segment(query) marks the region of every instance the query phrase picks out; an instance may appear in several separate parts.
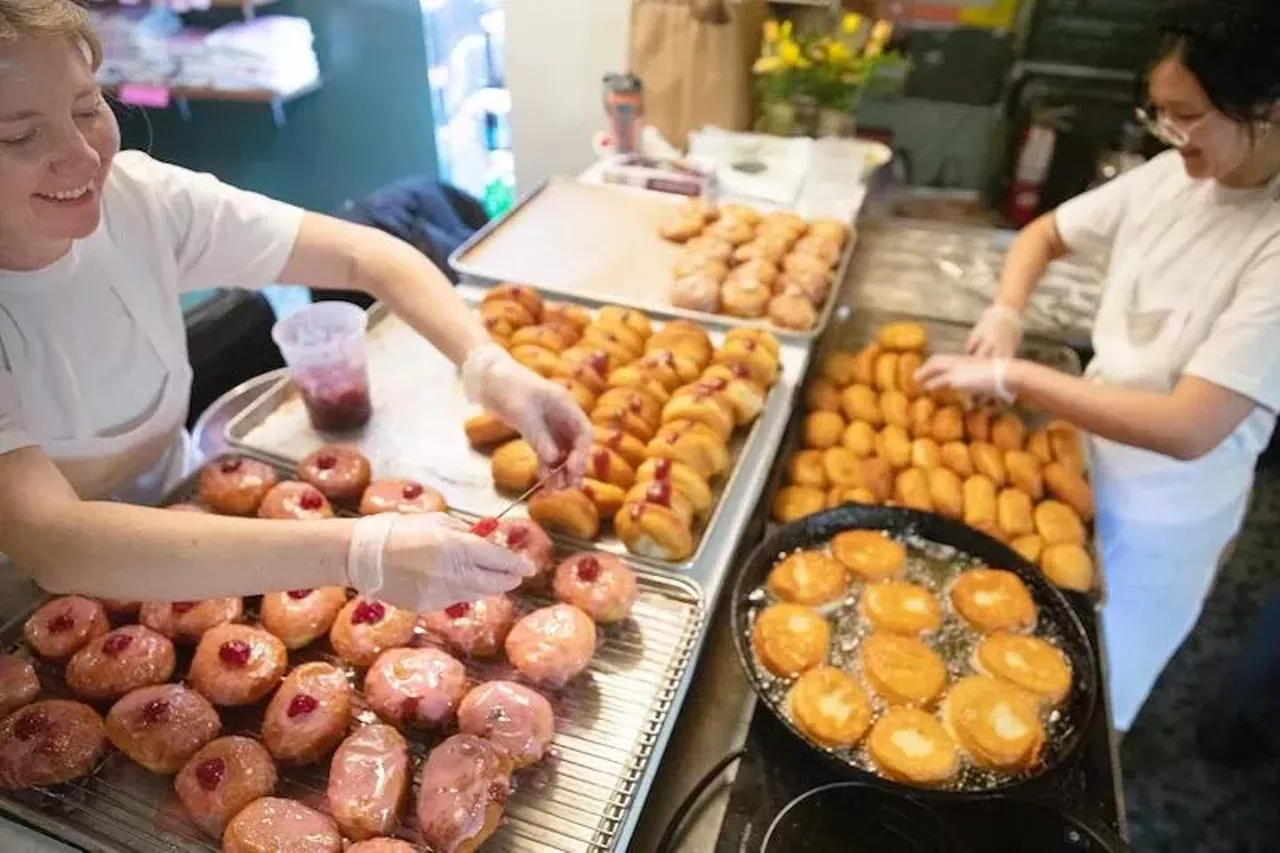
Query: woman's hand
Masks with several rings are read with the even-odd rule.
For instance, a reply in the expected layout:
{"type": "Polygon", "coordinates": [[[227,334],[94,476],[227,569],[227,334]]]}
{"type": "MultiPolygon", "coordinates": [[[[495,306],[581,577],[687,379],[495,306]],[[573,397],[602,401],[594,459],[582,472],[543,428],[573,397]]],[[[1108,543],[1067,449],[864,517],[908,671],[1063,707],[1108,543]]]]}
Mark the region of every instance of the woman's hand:
{"type": "Polygon", "coordinates": [[[984,358],[1010,358],[1015,355],[1022,338],[1022,316],[1015,310],[997,301],[987,308],[973,328],[965,343],[965,353],[984,358]]]}
{"type": "Polygon", "coordinates": [[[973,356],[947,355],[937,355],[930,358],[916,373],[916,381],[926,390],[931,391],[948,388],[978,396],[1000,400],[1006,403],[1013,403],[1015,396],[1006,383],[1006,376],[1011,360],[1004,358],[981,358],[973,356]]]}
{"type": "Polygon", "coordinates": [[[348,573],[351,583],[362,595],[379,598],[397,606],[419,612],[430,612],[461,602],[469,602],[516,589],[523,579],[535,573],[535,567],[526,559],[470,533],[468,525],[444,513],[404,515],[387,514],[360,519],[352,536],[348,560],[348,573]]]}
{"type": "Polygon", "coordinates": [[[537,453],[544,473],[564,464],[564,468],[551,486],[562,487],[581,482],[592,438],[592,426],[568,390],[550,382],[517,362],[497,344],[487,344],[471,351],[462,367],[463,383],[468,399],[483,407],[520,432],[537,453]]]}

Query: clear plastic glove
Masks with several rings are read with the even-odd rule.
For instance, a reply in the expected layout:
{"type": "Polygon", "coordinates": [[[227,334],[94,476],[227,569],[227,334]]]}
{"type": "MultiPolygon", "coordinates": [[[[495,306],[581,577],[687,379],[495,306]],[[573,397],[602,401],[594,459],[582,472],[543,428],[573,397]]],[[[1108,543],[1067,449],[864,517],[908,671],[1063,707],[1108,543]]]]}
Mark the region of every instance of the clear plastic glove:
{"type": "Polygon", "coordinates": [[[1018,311],[1000,303],[992,303],[981,316],[965,342],[965,353],[984,358],[1010,358],[1015,355],[1022,339],[1022,318],[1018,311]]]}
{"type": "Polygon", "coordinates": [[[534,565],[525,558],[469,533],[469,525],[443,513],[416,515],[388,514],[362,518],[355,526],[348,555],[348,577],[351,585],[362,595],[381,599],[395,606],[419,612],[432,612],[456,603],[474,601],[515,589],[524,579],[536,573],[534,565]]]}
{"type": "Polygon", "coordinates": [[[1006,376],[1010,359],[954,355],[937,355],[930,358],[917,372],[915,376],[917,383],[928,392],[948,388],[985,398],[996,399],[1006,403],[1013,403],[1015,396],[1006,385],[1006,376]]]}
{"type": "Polygon", "coordinates": [[[567,389],[550,382],[517,362],[504,350],[495,343],[472,350],[462,368],[463,387],[469,400],[487,410],[518,431],[537,453],[544,474],[566,462],[565,467],[550,488],[564,488],[579,483],[583,476],[593,435],[592,425],[567,389]]]}

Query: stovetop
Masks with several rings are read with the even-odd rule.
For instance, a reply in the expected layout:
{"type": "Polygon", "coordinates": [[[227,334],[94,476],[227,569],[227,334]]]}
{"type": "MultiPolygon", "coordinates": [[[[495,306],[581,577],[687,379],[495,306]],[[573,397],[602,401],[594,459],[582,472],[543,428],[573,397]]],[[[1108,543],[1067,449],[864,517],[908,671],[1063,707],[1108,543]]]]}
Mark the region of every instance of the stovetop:
{"type": "MultiPolygon", "coordinates": [[[[762,704],[757,706],[748,734],[745,755],[739,765],[715,853],[755,853],[760,850],[771,822],[792,800],[810,790],[829,783],[847,781],[810,755],[762,704]]],[[[1017,791],[1017,795],[1069,812],[1089,827],[1121,833],[1121,824],[1115,786],[1117,769],[1112,762],[1105,702],[1099,702],[1077,755],[1054,770],[1017,791]]],[[[980,810],[963,804],[936,805],[936,811],[961,837],[974,852],[992,850],[1001,826],[980,810]]],[[[1096,618],[1092,612],[1080,612],[1088,633],[1096,639],[1096,618]]]]}

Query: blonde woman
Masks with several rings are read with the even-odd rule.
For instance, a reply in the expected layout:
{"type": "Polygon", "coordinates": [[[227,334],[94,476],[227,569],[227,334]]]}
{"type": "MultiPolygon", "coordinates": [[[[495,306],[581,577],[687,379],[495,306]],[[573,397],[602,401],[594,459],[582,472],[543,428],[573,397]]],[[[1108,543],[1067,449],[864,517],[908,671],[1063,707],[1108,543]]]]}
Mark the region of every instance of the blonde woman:
{"type": "Polygon", "coordinates": [[[548,467],[568,457],[567,478],[580,476],[591,435],[589,425],[567,392],[518,365],[494,345],[440,273],[418,252],[388,236],[291,207],[133,152],[119,153],[119,128],[94,79],[101,51],[83,10],[70,0],[0,0],[0,552],[48,590],[127,599],[184,600],[326,585],[354,585],[418,610],[512,589],[529,566],[439,515],[360,522],[278,523],[164,512],[132,505],[150,503],[188,467],[183,431],[191,380],[178,293],[221,285],[258,287],[280,279],[321,288],[364,290],[383,302],[460,367],[470,396],[522,431],[548,467]]]}

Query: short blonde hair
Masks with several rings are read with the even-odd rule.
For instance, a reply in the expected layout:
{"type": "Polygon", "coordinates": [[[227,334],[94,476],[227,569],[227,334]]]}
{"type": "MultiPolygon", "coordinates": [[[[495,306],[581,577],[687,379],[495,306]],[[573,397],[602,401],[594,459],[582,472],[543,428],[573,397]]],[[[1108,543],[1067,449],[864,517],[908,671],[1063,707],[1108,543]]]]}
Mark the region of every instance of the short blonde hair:
{"type": "Polygon", "coordinates": [[[87,11],[72,0],[0,0],[0,43],[26,38],[65,38],[85,48],[92,67],[96,70],[100,65],[102,57],[101,41],[94,31],[87,11]]]}

